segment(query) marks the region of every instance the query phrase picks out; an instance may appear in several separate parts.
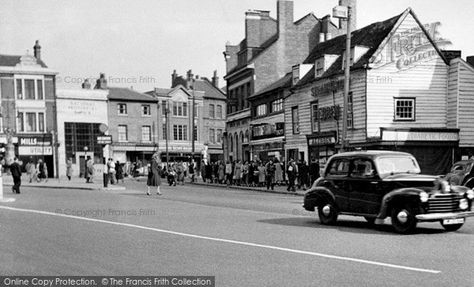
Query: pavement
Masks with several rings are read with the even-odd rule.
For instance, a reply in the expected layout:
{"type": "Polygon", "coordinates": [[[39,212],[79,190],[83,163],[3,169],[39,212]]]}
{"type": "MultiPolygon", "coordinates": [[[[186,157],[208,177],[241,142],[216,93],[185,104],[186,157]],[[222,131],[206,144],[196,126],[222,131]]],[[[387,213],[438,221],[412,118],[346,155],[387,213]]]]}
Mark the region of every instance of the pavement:
{"type": "MultiPolygon", "coordinates": [[[[50,188],[59,189],[71,189],[94,190],[117,191],[121,191],[126,190],[126,186],[121,183],[113,185],[108,184],[108,187],[104,187],[102,179],[97,179],[92,183],[86,183],[84,178],[80,178],[74,177],[69,180],[65,177],[57,178],[50,178],[46,181],[39,182],[35,181],[30,182],[26,174],[23,174],[22,179],[22,186],[25,187],[50,188]]],[[[188,178],[185,184],[190,184],[215,188],[220,188],[253,191],[267,193],[297,195],[302,196],[307,192],[302,189],[298,189],[294,192],[287,191],[287,185],[276,185],[273,190],[267,190],[266,187],[260,187],[241,185],[232,185],[228,186],[223,184],[204,182],[200,179],[192,183],[191,183],[188,178]]],[[[3,184],[8,187],[13,186],[13,180],[10,175],[4,174],[3,177],[3,184]]],[[[141,182],[146,182],[146,177],[142,176],[141,177],[131,178],[126,178],[125,182],[132,182],[136,181],[141,182]]],[[[167,183],[163,180],[163,184],[167,185],[167,183]]]]}
{"type": "MultiPolygon", "coordinates": [[[[100,190],[115,191],[126,190],[125,186],[120,184],[112,185],[109,184],[106,188],[103,185],[103,181],[101,177],[101,179],[97,179],[92,183],[86,183],[86,180],[83,178],[72,178],[69,181],[66,177],[56,178],[48,178],[47,181],[40,181],[42,182],[33,181],[30,183],[28,178],[26,174],[23,173],[21,187],[30,187],[60,189],[71,189],[94,190],[100,190]]],[[[11,176],[3,173],[3,185],[8,187],[13,186],[13,180],[11,176]]],[[[3,192],[7,193],[8,189],[3,192]]]]}

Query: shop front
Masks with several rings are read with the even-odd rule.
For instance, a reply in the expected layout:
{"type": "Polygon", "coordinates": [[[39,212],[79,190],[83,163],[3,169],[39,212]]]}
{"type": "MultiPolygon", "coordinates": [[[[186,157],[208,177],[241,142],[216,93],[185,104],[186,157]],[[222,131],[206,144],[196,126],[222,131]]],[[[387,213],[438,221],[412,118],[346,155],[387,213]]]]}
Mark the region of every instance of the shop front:
{"type": "Polygon", "coordinates": [[[263,142],[261,141],[255,141],[250,145],[252,156],[252,160],[257,161],[261,161],[266,162],[270,160],[277,159],[280,161],[284,160],[284,154],[285,154],[283,137],[281,137],[268,140],[268,139],[263,142]]]}
{"type": "Polygon", "coordinates": [[[369,141],[364,145],[364,149],[376,149],[401,151],[411,153],[417,160],[421,168],[421,172],[425,174],[442,175],[448,172],[455,159],[455,154],[458,149],[459,143],[459,129],[415,128],[400,129],[380,128],[381,134],[380,139],[369,141]]]}
{"type": "Polygon", "coordinates": [[[36,165],[40,159],[46,164],[48,173],[48,177],[54,177],[54,161],[52,139],[52,134],[42,134],[40,135],[19,135],[18,138],[17,152],[19,160],[23,162],[23,167],[25,167],[28,162],[31,161],[36,165]]]}
{"type": "Polygon", "coordinates": [[[319,161],[320,169],[322,169],[326,163],[330,156],[334,155],[336,153],[337,133],[336,131],[329,131],[325,132],[322,132],[314,134],[307,135],[308,150],[309,154],[309,158],[310,162],[314,162],[319,161]]]}

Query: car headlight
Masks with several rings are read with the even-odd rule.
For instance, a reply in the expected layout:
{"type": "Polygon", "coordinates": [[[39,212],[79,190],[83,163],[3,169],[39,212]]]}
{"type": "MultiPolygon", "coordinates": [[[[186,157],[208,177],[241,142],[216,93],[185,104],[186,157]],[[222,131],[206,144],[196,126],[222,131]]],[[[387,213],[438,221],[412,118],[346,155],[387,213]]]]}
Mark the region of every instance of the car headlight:
{"type": "Polygon", "coordinates": [[[422,191],[419,195],[420,197],[420,201],[424,203],[428,202],[429,196],[429,194],[423,191],[423,193],[422,191]]]}
{"type": "Polygon", "coordinates": [[[461,210],[465,210],[468,209],[469,205],[467,199],[463,199],[465,198],[461,199],[459,203],[459,207],[461,210]]]}
{"type": "Polygon", "coordinates": [[[474,190],[468,190],[466,193],[468,199],[472,200],[473,198],[474,200],[474,190]]]}

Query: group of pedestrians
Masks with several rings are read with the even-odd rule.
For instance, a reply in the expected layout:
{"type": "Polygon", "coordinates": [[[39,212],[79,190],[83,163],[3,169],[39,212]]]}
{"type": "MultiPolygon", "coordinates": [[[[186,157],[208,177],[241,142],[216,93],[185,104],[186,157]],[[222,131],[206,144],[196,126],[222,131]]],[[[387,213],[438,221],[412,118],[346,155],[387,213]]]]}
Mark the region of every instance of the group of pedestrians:
{"type": "Polygon", "coordinates": [[[273,190],[275,185],[287,185],[287,191],[296,191],[296,188],[305,190],[310,187],[310,182],[314,181],[319,175],[319,162],[313,160],[310,166],[304,161],[297,162],[291,159],[286,164],[275,158],[267,161],[227,161],[225,162],[221,160],[213,162],[207,163],[203,161],[201,167],[201,174],[203,182],[240,186],[261,187],[265,187],[269,190],[273,190]]]}
{"type": "MultiPolygon", "coordinates": [[[[48,172],[46,163],[41,159],[39,159],[36,164],[31,157],[28,162],[25,166],[26,173],[29,181],[31,184],[33,181],[38,182],[47,181],[48,176],[48,172]]],[[[16,157],[14,157],[12,162],[8,164],[5,159],[2,158],[0,161],[2,167],[9,170],[13,180],[12,192],[15,193],[20,194],[21,179],[23,162],[16,157]]]]}

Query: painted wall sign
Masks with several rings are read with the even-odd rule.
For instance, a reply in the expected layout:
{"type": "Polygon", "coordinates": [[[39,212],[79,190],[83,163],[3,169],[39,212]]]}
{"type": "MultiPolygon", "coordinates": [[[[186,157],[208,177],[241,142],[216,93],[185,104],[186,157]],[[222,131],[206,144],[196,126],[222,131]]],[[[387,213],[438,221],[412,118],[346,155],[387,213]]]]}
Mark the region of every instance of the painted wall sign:
{"type": "MultiPolygon", "coordinates": [[[[394,64],[398,70],[404,70],[412,68],[421,62],[433,59],[438,55],[437,51],[421,28],[417,25],[413,27],[403,30],[397,30],[396,32],[391,38],[384,50],[373,58],[371,60],[375,67],[380,67],[389,64],[394,64]]],[[[438,47],[450,45],[451,43],[449,40],[442,38],[439,32],[440,22],[436,22],[427,24],[423,26],[433,41],[438,47]]]]}
{"type": "Polygon", "coordinates": [[[336,79],[338,80],[333,80],[319,84],[316,85],[311,88],[311,94],[313,97],[317,97],[319,95],[324,94],[335,91],[342,90],[344,89],[344,79],[336,79]]]}
{"type": "Polygon", "coordinates": [[[341,112],[341,108],[338,104],[334,106],[322,107],[318,109],[318,115],[315,116],[321,121],[338,120],[341,112]]]}
{"type": "Polygon", "coordinates": [[[459,136],[457,132],[433,132],[403,131],[383,131],[382,138],[383,141],[459,141],[459,136]]]}
{"type": "Polygon", "coordinates": [[[52,146],[20,146],[19,145],[18,150],[19,155],[53,155],[53,153],[52,146]]]}

